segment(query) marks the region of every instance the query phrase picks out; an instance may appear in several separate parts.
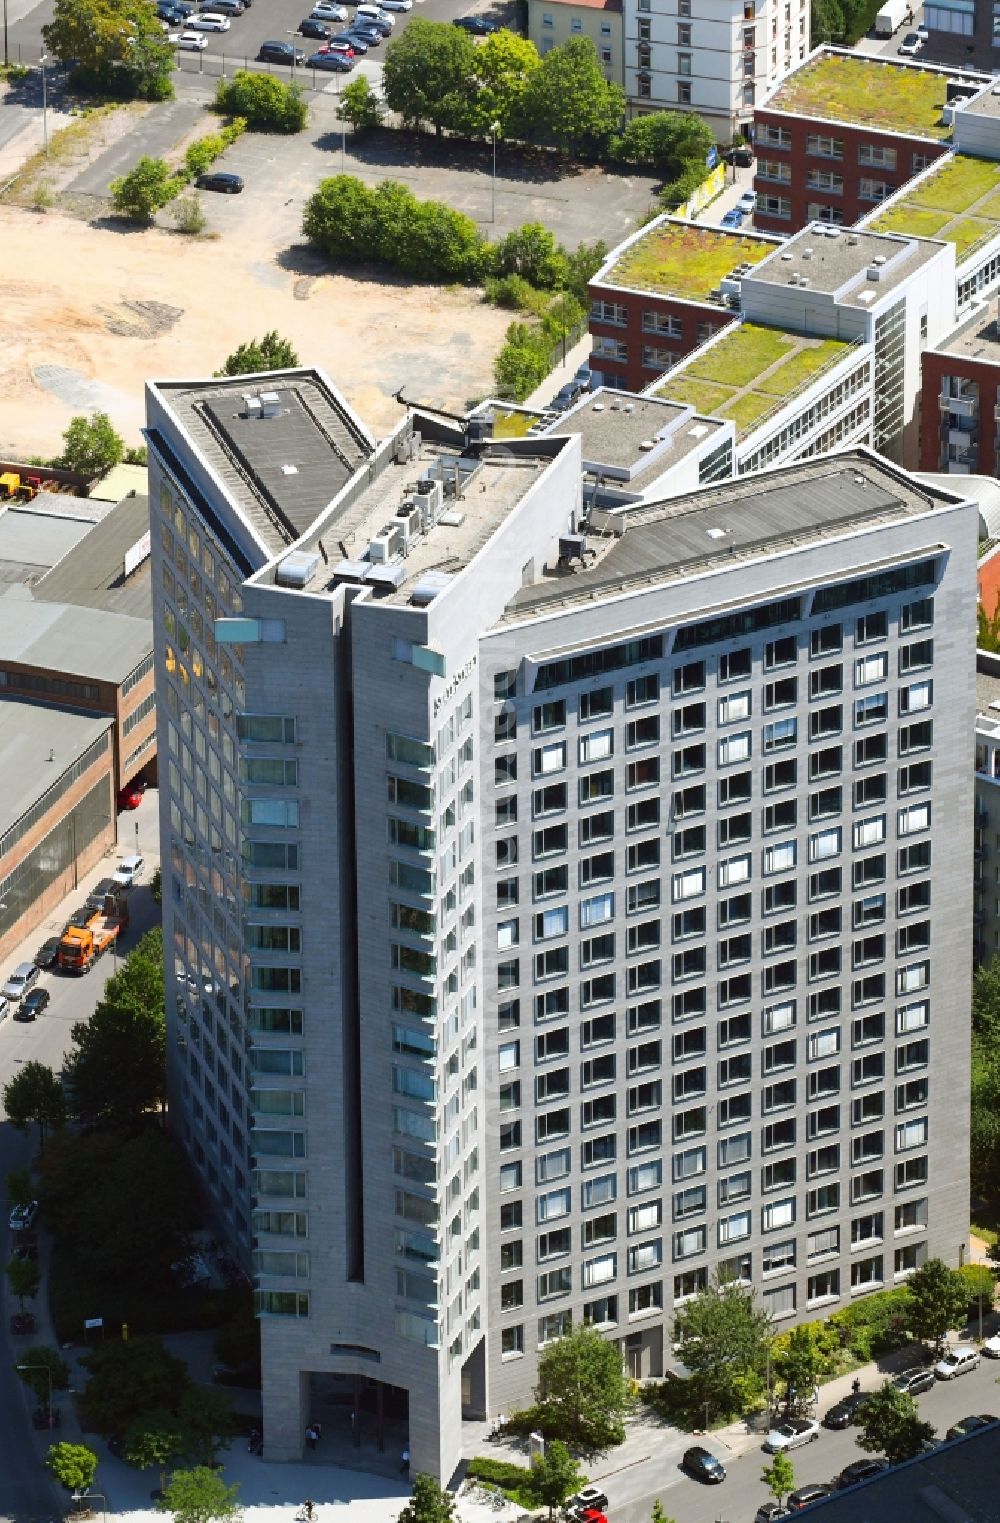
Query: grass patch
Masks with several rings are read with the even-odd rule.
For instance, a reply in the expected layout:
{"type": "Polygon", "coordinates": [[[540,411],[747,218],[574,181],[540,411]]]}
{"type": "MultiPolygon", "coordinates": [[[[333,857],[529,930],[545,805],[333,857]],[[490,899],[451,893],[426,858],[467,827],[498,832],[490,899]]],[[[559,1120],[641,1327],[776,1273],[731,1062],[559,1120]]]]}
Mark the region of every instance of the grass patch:
{"type": "Polygon", "coordinates": [[[493,438],[498,439],[510,439],[523,437],[527,435],[528,430],[537,420],[536,416],[530,413],[515,411],[504,411],[496,408],[493,415],[493,438]]]}
{"type": "Polygon", "coordinates": [[[942,229],[952,220],[949,213],[914,207],[908,202],[902,202],[878,218],[872,225],[874,232],[893,232],[915,236],[932,238],[940,235],[942,229]]]}
{"type": "Polygon", "coordinates": [[[960,261],[974,245],[987,236],[998,232],[997,226],[983,218],[971,217],[962,220],[947,229],[945,236],[956,245],[956,259],[960,261]]]}
{"type": "Polygon", "coordinates": [[[53,173],[69,166],[75,161],[87,158],[97,136],[107,119],[119,111],[139,116],[150,108],[144,103],[109,103],[88,108],[69,124],[50,136],[48,155],[43,149],[30,156],[4,192],[0,201],[32,205],[37,191],[37,182],[42,178],[46,183],[53,173]]]}
{"type": "Polygon", "coordinates": [[[668,223],[652,230],[632,246],[614,266],[608,278],[611,284],[638,287],[691,298],[704,297],[741,262],[756,263],[774,251],[774,245],[752,237],[730,235],[720,230],[668,223]]]}
{"type": "Polygon", "coordinates": [[[827,339],[819,342],[801,345],[773,374],[763,379],[759,384],[759,390],[776,395],[787,395],[796,390],[837,360],[847,351],[848,345],[838,340],[827,339]]]}
{"type": "Polygon", "coordinates": [[[657,395],[667,400],[693,406],[697,413],[718,415],[723,404],[732,397],[734,388],[721,386],[699,381],[692,377],[688,379],[679,378],[676,382],[668,381],[657,395]]]}
{"type": "Polygon", "coordinates": [[[977,206],[976,211],[977,216],[1000,221],[1000,190],[977,206]]]}
{"type": "Polygon", "coordinates": [[[990,191],[1000,189],[1000,164],[963,156],[957,156],[949,160],[906,200],[915,207],[928,207],[956,214],[966,211],[990,191]]]}
{"type": "Polygon", "coordinates": [[[744,322],[728,334],[689,367],[689,373],[701,379],[736,387],[748,386],[763,371],[789,355],[795,342],[783,331],[744,322]]]}
{"type": "Polygon", "coordinates": [[[776,406],[776,398],[757,391],[749,391],[724,404],[720,415],[733,421],[736,426],[737,436],[742,436],[749,432],[762,416],[776,406]]]}
{"type": "Polygon", "coordinates": [[[849,122],[864,121],[867,125],[942,140],[950,137],[952,128],[940,120],[946,100],[946,76],[922,71],[918,68],[880,62],[857,55],[827,54],[795,72],[769,103],[776,110],[822,119],[849,122]]]}

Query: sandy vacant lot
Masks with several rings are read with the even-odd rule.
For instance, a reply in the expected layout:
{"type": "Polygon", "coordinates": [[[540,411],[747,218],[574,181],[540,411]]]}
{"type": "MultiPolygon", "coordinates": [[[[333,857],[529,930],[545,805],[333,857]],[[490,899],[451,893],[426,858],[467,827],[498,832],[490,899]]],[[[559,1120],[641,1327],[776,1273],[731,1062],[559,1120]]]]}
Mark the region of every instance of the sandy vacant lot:
{"type": "Polygon", "coordinates": [[[491,390],[491,364],[511,315],[484,305],[475,293],[317,273],[305,250],[294,250],[288,259],[268,241],[266,227],[249,246],[246,238],[202,241],[156,230],[127,233],[101,229],[54,211],[42,214],[0,205],[0,455],[55,454],[70,416],[93,407],[105,408],[129,443],[137,443],[144,418],[143,381],[209,375],[240,342],[274,327],[294,343],[303,362],[322,366],[377,433],[385,431],[401,416],[391,393],[404,385],[407,395],[448,409],[491,390]]]}

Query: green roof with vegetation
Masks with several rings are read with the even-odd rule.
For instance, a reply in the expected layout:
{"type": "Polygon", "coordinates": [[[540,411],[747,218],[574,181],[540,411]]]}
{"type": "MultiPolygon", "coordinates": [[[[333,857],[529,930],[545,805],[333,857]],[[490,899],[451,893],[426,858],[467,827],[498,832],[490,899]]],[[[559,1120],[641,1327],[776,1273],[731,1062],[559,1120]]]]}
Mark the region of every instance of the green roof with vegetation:
{"type": "Polygon", "coordinates": [[[841,340],[811,338],[746,322],[734,327],[701,354],[696,354],[675,375],[668,378],[656,394],[664,399],[692,405],[696,412],[733,420],[738,437],[742,437],[844,355],[851,345],[841,340]]]}
{"type": "Polygon", "coordinates": [[[937,139],[949,139],[952,127],[941,120],[945,104],[947,75],[896,62],[880,61],[857,54],[824,53],[794,72],[767,103],[767,107],[792,114],[937,139]]]}
{"type": "Polygon", "coordinates": [[[1000,163],[961,155],[949,156],[913,190],[882,213],[871,225],[874,231],[902,233],[945,240],[955,244],[957,260],[961,261],[974,245],[1000,232],[1000,163]]]}
{"type": "Polygon", "coordinates": [[[669,221],[653,227],[627,249],[615,263],[606,277],[607,282],[614,285],[651,291],[693,300],[704,299],[741,263],[756,263],[775,251],[775,243],[753,237],[727,233],[723,230],[669,221]]]}

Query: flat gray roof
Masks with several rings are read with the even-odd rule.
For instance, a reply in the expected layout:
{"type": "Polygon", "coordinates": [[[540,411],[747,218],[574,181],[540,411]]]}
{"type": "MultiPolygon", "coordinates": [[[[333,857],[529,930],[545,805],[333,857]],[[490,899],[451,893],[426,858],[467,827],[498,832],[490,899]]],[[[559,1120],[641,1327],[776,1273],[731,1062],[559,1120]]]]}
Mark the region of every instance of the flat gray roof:
{"type": "Polygon", "coordinates": [[[990,710],[991,703],[1000,704],[1000,654],[976,650],[976,700],[977,714],[986,716],[995,725],[1000,726],[1000,710],[990,710]]]}
{"type": "Polygon", "coordinates": [[[189,437],[221,478],[229,494],[270,554],[278,554],[302,535],[372,453],[372,445],[355,418],[315,370],[298,370],[253,377],[227,378],[198,383],[157,383],[157,390],[175,413],[189,437]]]}
{"type": "Polygon", "coordinates": [[[637,492],[702,444],[709,435],[725,432],[725,425],[718,419],[699,416],[692,407],[654,397],[602,389],[591,394],[564,415],[554,420],[546,431],[548,435],[580,434],[583,468],[595,475],[608,468],[624,472],[606,482],[637,492]],[[653,442],[653,451],[641,446],[653,442]]]}
{"type": "Polygon", "coordinates": [[[42,492],[30,504],[6,507],[0,513],[0,583],[31,583],[37,580],[80,544],[107,510],[107,504],[91,506],[87,500],[42,492]]]}
{"type": "Polygon", "coordinates": [[[137,495],[124,498],[88,533],[71,556],[66,556],[32,587],[36,600],[64,602],[131,616],[138,619],[151,620],[151,563],[148,557],[126,578],[123,574],[124,554],[140,541],[150,528],[148,497],[137,495]]]}
{"type": "Polygon", "coordinates": [[[749,285],[759,281],[774,285],[796,287],[804,277],[810,288],[836,296],[838,301],[863,308],[882,298],[903,280],[939,254],[939,246],[932,241],[852,229],[834,228],[815,222],[788,239],[780,248],[743,277],[749,285]],[[882,260],[877,281],[868,278],[868,271],[877,260],[882,260]]]}
{"type": "Polygon", "coordinates": [[[0,836],[18,821],[62,776],[114,722],[111,716],[84,714],[11,698],[0,698],[0,765],[4,784],[0,794],[0,836]]]}
{"type": "Polygon", "coordinates": [[[587,600],[636,582],[667,581],[772,548],[817,540],[852,527],[924,513],[948,499],[942,494],[923,489],[903,472],[897,472],[866,452],[849,452],[706,488],[662,503],[636,508],[624,516],[624,532],[587,567],[552,572],[535,585],[519,590],[508,609],[512,618],[553,602],[587,600]]]}
{"type": "Polygon", "coordinates": [[[962,109],[971,114],[996,117],[1000,115],[1000,86],[995,78],[988,86],[980,89],[978,94],[962,109]]]}
{"type": "Polygon", "coordinates": [[[134,617],[67,603],[36,600],[29,588],[14,586],[0,596],[0,663],[18,663],[94,680],[121,683],[153,648],[152,619],[134,617]]]}
{"type": "Polygon", "coordinates": [[[851,1488],[813,1505],[807,1510],[816,1523],[998,1523],[997,1488],[1000,1475],[1000,1423],[940,1446],[937,1450],[889,1470],[858,1487],[851,1488]]]}
{"type": "Polygon", "coordinates": [[[940,352],[956,353],[967,357],[985,360],[989,363],[1000,363],[1000,325],[992,307],[984,307],[976,310],[935,348],[940,352]]]}

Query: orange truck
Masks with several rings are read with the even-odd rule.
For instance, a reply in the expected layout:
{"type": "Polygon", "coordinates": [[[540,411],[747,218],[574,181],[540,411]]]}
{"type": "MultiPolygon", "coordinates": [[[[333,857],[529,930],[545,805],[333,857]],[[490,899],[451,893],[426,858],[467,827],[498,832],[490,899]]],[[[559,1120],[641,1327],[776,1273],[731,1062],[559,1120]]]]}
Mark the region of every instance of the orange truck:
{"type": "Polygon", "coordinates": [[[57,954],[58,965],[68,972],[85,973],[90,971],[98,957],[111,948],[128,923],[128,908],[124,897],[108,894],[100,908],[95,909],[84,925],[70,925],[61,938],[57,954]]]}

